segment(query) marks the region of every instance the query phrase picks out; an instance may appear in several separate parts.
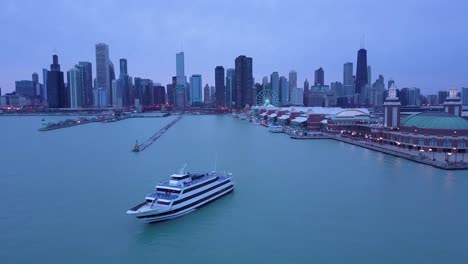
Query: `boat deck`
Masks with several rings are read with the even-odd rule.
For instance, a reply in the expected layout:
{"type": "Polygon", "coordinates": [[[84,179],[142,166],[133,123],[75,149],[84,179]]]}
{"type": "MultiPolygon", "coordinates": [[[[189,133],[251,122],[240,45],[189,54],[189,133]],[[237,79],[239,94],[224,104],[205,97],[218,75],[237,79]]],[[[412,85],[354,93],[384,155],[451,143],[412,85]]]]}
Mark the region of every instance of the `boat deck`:
{"type": "MultiPolygon", "coordinates": [[[[209,181],[217,176],[218,178],[217,182],[219,182],[229,178],[229,176],[222,175],[217,173],[207,173],[204,177],[194,180],[189,183],[184,185],[181,189],[195,185],[201,182],[209,181]]],[[[154,192],[146,195],[147,198],[154,198],[155,200],[160,199],[169,200],[169,201],[177,199],[180,196],[175,194],[170,194],[154,192]]],[[[156,186],[159,187],[177,187],[175,186],[169,185],[169,181],[161,183],[156,186]]]]}
{"type": "Polygon", "coordinates": [[[184,189],[184,188],[192,186],[198,184],[198,183],[210,180],[213,178],[217,177],[216,176],[221,180],[228,178],[228,176],[223,174],[215,173],[206,173],[205,176],[202,177],[185,184],[182,186],[174,186],[169,184],[169,181],[162,182],[157,185],[163,187],[168,187],[184,189]]]}

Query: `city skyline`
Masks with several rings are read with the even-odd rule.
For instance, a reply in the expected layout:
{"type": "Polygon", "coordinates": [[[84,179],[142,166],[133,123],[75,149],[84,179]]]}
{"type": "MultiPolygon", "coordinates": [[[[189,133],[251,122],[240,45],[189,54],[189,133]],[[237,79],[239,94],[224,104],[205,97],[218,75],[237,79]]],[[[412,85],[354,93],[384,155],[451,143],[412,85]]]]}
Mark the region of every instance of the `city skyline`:
{"type": "Polygon", "coordinates": [[[463,27],[460,4],[439,6],[434,3],[424,3],[424,14],[417,18],[411,17],[419,6],[398,1],[386,4],[367,3],[362,5],[366,10],[379,9],[381,13],[367,12],[373,23],[364,23],[351,20],[361,11],[351,3],[339,2],[344,7],[348,7],[348,13],[340,18],[342,10],[330,17],[331,3],[314,3],[295,1],[290,6],[274,1],[260,1],[218,4],[210,1],[200,4],[186,3],[186,9],[177,10],[185,14],[180,22],[169,20],[174,11],[171,3],[146,3],[148,8],[142,9],[140,5],[128,4],[127,15],[120,21],[116,21],[111,12],[104,12],[102,17],[97,15],[101,9],[116,7],[96,3],[92,8],[80,3],[75,5],[60,2],[56,5],[45,5],[33,2],[29,4],[7,1],[5,9],[0,12],[2,19],[9,21],[5,31],[8,41],[1,53],[4,65],[0,82],[3,93],[14,91],[14,81],[28,79],[31,74],[45,68],[54,50],[59,55],[63,69],[70,69],[79,61],[94,61],[94,44],[102,42],[108,44],[111,50],[110,59],[114,61],[125,57],[132,65],[128,75],[140,76],[165,84],[170,83],[174,66],[173,54],[181,50],[186,54],[186,77],[199,72],[204,78],[204,82],[214,86],[213,69],[218,65],[223,65],[225,69],[234,67],[234,58],[242,54],[254,58],[253,75],[257,82],[276,71],[285,76],[293,69],[298,73],[298,82],[303,83],[305,79],[311,80],[315,69],[322,67],[327,75],[326,84],[342,80],[342,64],[349,61],[356,64],[355,58],[363,33],[366,37],[364,46],[368,51],[368,62],[375,76],[382,74],[386,80],[395,79],[398,87],[418,87],[426,94],[433,94],[440,90],[447,90],[452,87],[460,88],[467,85],[466,72],[462,62],[468,60],[468,54],[462,50],[468,40],[461,33],[467,31],[463,27]],[[219,8],[236,10],[245,9],[246,13],[238,17],[223,16],[226,11],[222,11],[223,20],[219,22],[217,15],[199,16],[196,11],[205,8],[219,8]],[[256,10],[276,14],[288,11],[295,14],[290,20],[280,23],[272,18],[258,19],[256,10]],[[304,34],[310,27],[306,12],[318,6],[324,15],[315,18],[319,23],[313,34],[304,34]],[[78,38],[70,36],[66,25],[71,22],[89,26],[82,26],[86,31],[78,38]],[[51,12],[57,13],[61,21],[60,25],[55,24],[56,19],[40,16],[45,6],[49,6],[51,12]],[[289,32],[297,41],[284,43],[276,32],[289,32]],[[36,33],[39,41],[24,45],[26,33],[36,33]],[[44,23],[25,22],[20,18],[27,15],[44,23]],[[131,18],[137,15],[147,23],[136,24],[131,18]],[[120,35],[133,35],[136,40],[126,41],[120,35]],[[355,26],[343,28],[344,22],[354,22],[355,26]],[[43,26],[50,27],[50,32],[43,32],[43,26]],[[160,10],[157,17],[151,8],[160,10]],[[252,22],[257,22],[252,28],[247,27],[252,22]],[[269,45],[263,45],[261,40],[267,41],[269,45]],[[162,38],[167,41],[150,41],[162,38]],[[105,23],[108,19],[116,23],[105,23]],[[254,39],[246,43],[245,38],[254,39]],[[394,18],[397,11],[399,19],[394,18]],[[153,25],[156,29],[150,32],[153,25]]]}

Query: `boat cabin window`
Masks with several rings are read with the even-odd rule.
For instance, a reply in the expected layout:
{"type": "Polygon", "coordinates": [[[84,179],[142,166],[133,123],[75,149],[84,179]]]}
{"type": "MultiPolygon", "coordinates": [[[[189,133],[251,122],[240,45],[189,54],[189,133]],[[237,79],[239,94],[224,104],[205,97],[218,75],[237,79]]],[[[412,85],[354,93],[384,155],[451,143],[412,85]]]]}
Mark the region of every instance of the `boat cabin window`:
{"type": "Polygon", "coordinates": [[[188,174],[184,175],[172,175],[172,179],[177,180],[182,180],[190,177],[190,175],[188,174]]]}
{"type": "Polygon", "coordinates": [[[170,193],[180,194],[181,192],[180,190],[176,190],[165,188],[157,188],[158,193],[159,192],[170,193]]]}
{"type": "Polygon", "coordinates": [[[170,202],[158,200],[157,203],[157,204],[168,205],[170,204],[170,202]]]}

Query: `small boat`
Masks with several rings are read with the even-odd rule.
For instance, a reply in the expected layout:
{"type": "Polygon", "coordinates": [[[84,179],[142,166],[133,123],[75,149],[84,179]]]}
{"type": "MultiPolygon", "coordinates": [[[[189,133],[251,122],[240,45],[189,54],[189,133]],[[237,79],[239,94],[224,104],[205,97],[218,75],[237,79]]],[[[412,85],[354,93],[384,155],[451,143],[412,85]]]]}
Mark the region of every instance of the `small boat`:
{"type": "Polygon", "coordinates": [[[280,125],[274,124],[272,124],[268,126],[268,130],[273,133],[282,133],[283,131],[283,127],[280,125]]]}
{"type": "Polygon", "coordinates": [[[260,121],[257,119],[253,119],[252,123],[256,125],[260,125],[260,121]]]}
{"type": "Polygon", "coordinates": [[[216,172],[202,173],[183,173],[184,166],[179,172],[172,175],[170,180],[157,185],[154,192],[146,195],[145,201],[128,210],[126,213],[134,216],[148,223],[166,220],[182,216],[191,212],[205,204],[233,191],[234,187],[234,183],[232,173],[220,173],[216,172]]]}

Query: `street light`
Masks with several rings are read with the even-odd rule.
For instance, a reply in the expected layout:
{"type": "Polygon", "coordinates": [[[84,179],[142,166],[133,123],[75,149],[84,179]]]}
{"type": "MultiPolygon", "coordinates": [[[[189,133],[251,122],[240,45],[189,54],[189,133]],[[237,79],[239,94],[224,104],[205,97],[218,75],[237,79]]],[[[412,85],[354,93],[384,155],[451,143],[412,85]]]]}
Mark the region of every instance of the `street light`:
{"type": "Polygon", "coordinates": [[[435,152],[433,152],[432,148],[429,148],[429,152],[432,152],[432,158],[433,156],[432,160],[435,161],[435,156],[434,158],[435,152]]]}

